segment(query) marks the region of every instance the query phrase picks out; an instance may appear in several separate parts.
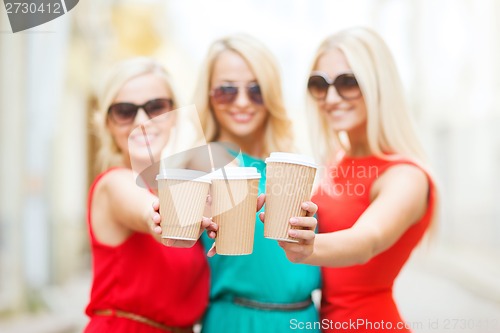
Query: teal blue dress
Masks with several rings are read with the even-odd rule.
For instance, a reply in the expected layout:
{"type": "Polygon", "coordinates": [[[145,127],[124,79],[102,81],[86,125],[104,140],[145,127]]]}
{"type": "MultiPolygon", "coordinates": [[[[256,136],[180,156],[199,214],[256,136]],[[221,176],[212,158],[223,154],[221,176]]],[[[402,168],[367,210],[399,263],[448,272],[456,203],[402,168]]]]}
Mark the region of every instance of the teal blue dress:
{"type": "MultiPolygon", "coordinates": [[[[262,333],[301,332],[300,328],[319,323],[317,308],[312,304],[305,309],[289,311],[261,309],[240,305],[233,302],[234,297],[242,298],[263,303],[295,303],[303,301],[309,298],[313,290],[320,288],[320,267],[292,263],[287,259],[283,249],[279,247],[277,241],[264,238],[263,233],[263,224],[257,216],[253,251],[252,255],[232,256],[217,255],[208,259],[211,270],[210,304],[202,322],[202,333],[262,333]]],[[[259,193],[265,193],[265,162],[245,154],[241,153],[238,157],[241,166],[256,167],[262,176],[259,186],[259,193]]],[[[202,237],[202,241],[207,251],[212,246],[213,240],[207,237],[205,232],[202,237]]],[[[319,328],[315,330],[310,327],[303,332],[320,332],[319,328]]]]}

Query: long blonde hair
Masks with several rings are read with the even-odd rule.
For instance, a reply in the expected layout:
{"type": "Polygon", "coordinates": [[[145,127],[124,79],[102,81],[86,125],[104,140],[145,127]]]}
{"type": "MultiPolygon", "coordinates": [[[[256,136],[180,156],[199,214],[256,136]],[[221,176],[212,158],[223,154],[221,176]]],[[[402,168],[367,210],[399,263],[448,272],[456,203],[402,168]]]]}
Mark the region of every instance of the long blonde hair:
{"type": "MultiPolygon", "coordinates": [[[[403,86],[392,55],[386,44],[380,36],[370,29],[357,27],[341,31],[327,38],[319,47],[315,55],[312,68],[316,67],[319,58],[326,52],[332,49],[339,49],[345,56],[360,86],[367,109],[367,135],[369,147],[372,153],[380,158],[391,159],[390,155],[395,154],[410,158],[423,167],[427,167],[427,158],[416,133],[404,96],[403,86]]],[[[335,158],[339,150],[343,150],[342,133],[335,133],[328,125],[324,115],[319,112],[312,112],[316,119],[316,129],[321,129],[315,131],[320,137],[315,141],[318,158],[325,163],[329,163],[328,159],[335,158]]]]}
{"type": "MultiPolygon", "coordinates": [[[[320,57],[326,52],[332,49],[339,49],[345,56],[359,84],[366,105],[367,115],[367,137],[370,150],[375,156],[389,160],[403,157],[412,161],[418,165],[426,172],[432,183],[434,194],[434,209],[431,221],[431,235],[435,233],[438,207],[438,188],[435,177],[429,165],[428,159],[419,140],[404,97],[404,89],[393,57],[387,45],[379,35],[370,29],[359,27],[355,27],[341,31],[325,39],[319,47],[314,58],[312,70],[314,70],[320,57]]],[[[340,151],[346,150],[343,133],[336,133],[329,127],[325,115],[318,110],[311,112],[314,140],[317,158],[325,165],[334,163],[340,151]]],[[[311,106],[315,104],[309,95],[307,103],[311,106]]]]}
{"type": "Polygon", "coordinates": [[[252,37],[244,34],[237,34],[216,40],[211,44],[202,67],[195,92],[194,98],[207,143],[216,140],[220,130],[212,109],[209,96],[211,80],[214,65],[219,55],[226,50],[231,50],[241,56],[248,64],[254,73],[261,88],[265,105],[269,113],[266,126],[263,154],[267,155],[273,151],[290,151],[293,144],[293,136],[291,130],[291,122],[287,116],[282,96],[280,74],[274,57],[264,45],[252,37]]]}
{"type": "Polygon", "coordinates": [[[99,141],[99,148],[97,154],[97,165],[98,171],[103,171],[111,167],[116,166],[123,165],[123,157],[122,153],[116,144],[110,132],[107,127],[108,115],[108,109],[118,93],[125,83],[133,78],[148,74],[154,74],[163,80],[171,95],[173,102],[173,107],[176,108],[178,104],[170,76],[163,66],[153,59],[145,57],[137,57],[120,62],[109,72],[100,91],[98,109],[94,115],[93,122],[95,133],[99,141]]]}

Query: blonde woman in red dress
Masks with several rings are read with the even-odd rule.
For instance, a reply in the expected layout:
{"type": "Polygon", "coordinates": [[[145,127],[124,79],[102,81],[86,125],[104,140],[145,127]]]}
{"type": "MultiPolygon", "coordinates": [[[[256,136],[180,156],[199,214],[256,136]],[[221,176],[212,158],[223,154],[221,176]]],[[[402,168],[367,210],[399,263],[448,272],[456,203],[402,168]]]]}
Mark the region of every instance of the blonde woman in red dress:
{"type": "MultiPolygon", "coordinates": [[[[92,254],[93,279],[90,300],[85,313],[91,318],[84,333],[100,332],[127,333],[191,333],[195,323],[202,317],[208,302],[209,271],[202,244],[191,242],[173,244],[179,248],[165,247],[157,237],[161,229],[153,220],[151,203],[157,202],[156,191],[145,185],[152,182],[145,181],[142,187],[137,184],[138,173],[160,159],[162,150],[170,139],[170,134],[177,121],[172,110],[178,106],[169,75],[159,64],[149,58],[137,58],[120,63],[110,74],[105,82],[100,101],[100,108],[96,115],[96,131],[101,143],[98,161],[102,172],[94,181],[89,192],[88,207],[88,225],[92,254]]],[[[149,177],[159,173],[157,169],[151,170],[149,177]]],[[[203,222],[203,227],[208,227],[210,222],[203,222]]]]}
{"type": "Polygon", "coordinates": [[[317,214],[319,232],[313,241],[301,246],[281,243],[291,261],[322,266],[322,278],[321,327],[324,332],[375,332],[388,331],[409,332],[408,326],[401,317],[392,295],[393,282],[430,225],[434,214],[436,191],[427,166],[427,160],[415,133],[403,97],[404,93],[394,61],[384,41],[374,31],[363,28],[352,28],[330,36],[321,44],[316,54],[308,82],[308,92],[315,109],[311,116],[315,116],[319,136],[314,141],[326,168],[324,177],[312,200],[319,206],[317,214]]]}

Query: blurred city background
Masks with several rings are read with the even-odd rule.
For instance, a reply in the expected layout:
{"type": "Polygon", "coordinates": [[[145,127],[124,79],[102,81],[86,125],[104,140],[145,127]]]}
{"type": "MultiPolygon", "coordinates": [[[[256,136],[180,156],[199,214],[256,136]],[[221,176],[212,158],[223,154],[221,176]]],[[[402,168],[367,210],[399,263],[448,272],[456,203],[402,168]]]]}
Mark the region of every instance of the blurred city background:
{"type": "Polygon", "coordinates": [[[307,120],[304,104],[306,79],[315,49],[326,36],[343,28],[359,25],[372,27],[385,38],[393,52],[405,86],[409,103],[441,186],[440,219],[432,244],[418,249],[396,282],[395,293],[403,315],[416,332],[487,332],[487,325],[500,327],[500,97],[500,1],[496,0],[212,0],[175,0],[124,1],[82,0],[71,12],[39,27],[12,34],[4,6],[0,13],[0,333],[72,333],[81,331],[86,322],[83,311],[89,295],[91,272],[85,215],[87,189],[94,175],[95,140],[89,124],[102,74],[116,61],[136,55],[153,55],[171,71],[185,105],[189,104],[199,66],[208,46],[216,37],[235,32],[246,32],[264,41],[274,53],[280,64],[287,107],[296,127],[297,147],[307,153],[310,142],[303,125],[307,120]]]}

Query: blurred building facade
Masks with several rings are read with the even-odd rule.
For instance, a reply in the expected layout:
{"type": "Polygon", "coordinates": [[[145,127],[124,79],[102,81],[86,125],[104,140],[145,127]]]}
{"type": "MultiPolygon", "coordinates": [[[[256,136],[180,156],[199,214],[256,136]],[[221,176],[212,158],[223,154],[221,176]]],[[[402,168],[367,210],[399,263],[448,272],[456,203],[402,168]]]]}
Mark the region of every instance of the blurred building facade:
{"type": "MultiPolygon", "coordinates": [[[[239,31],[251,33],[268,44],[282,65],[285,93],[292,118],[297,126],[306,120],[302,99],[306,77],[314,49],[324,37],[342,28],[357,25],[371,26],[383,35],[393,50],[407,90],[409,101],[441,186],[441,214],[434,241],[433,256],[423,264],[436,273],[453,279],[479,295],[500,302],[499,270],[500,254],[500,174],[500,132],[497,128],[500,123],[500,73],[500,2],[493,0],[474,1],[464,0],[374,0],[348,4],[344,1],[318,0],[314,2],[296,1],[221,1],[217,4],[200,0],[182,1],[115,2],[107,1],[82,1],[71,13],[30,32],[11,34],[5,13],[0,14],[0,317],[49,310],[62,305],[53,299],[55,291],[83,276],[88,278],[90,267],[85,216],[88,185],[95,173],[92,167],[95,145],[90,124],[102,72],[117,60],[136,55],[154,55],[170,69],[187,105],[196,77],[198,64],[212,39],[222,34],[239,31]]],[[[307,151],[308,140],[307,133],[296,130],[299,148],[307,151]]],[[[58,297],[72,297],[70,290],[58,297]]]]}

